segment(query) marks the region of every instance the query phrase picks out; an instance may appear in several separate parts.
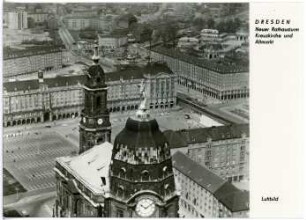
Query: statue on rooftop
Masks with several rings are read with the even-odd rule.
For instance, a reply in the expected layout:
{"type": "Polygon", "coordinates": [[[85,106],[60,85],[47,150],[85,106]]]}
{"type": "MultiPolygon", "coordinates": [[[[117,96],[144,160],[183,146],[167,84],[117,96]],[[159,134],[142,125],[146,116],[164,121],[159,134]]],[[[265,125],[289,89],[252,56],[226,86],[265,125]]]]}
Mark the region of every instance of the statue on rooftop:
{"type": "Polygon", "coordinates": [[[140,98],[141,102],[138,109],[136,113],[136,117],[138,118],[145,119],[149,118],[149,113],[147,111],[147,104],[148,88],[145,83],[145,80],[142,80],[142,81],[139,87],[140,87],[140,98]]]}

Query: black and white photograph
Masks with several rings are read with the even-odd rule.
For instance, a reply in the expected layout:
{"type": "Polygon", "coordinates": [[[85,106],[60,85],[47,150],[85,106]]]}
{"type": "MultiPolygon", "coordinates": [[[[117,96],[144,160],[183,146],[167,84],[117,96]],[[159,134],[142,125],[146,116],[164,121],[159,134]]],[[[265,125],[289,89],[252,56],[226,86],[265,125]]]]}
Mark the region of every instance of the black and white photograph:
{"type": "Polygon", "coordinates": [[[100,2],[74,3],[41,3],[3,2],[2,35],[3,58],[2,62],[3,164],[3,217],[113,217],[136,218],[144,217],[161,218],[248,218],[250,210],[249,123],[249,3],[213,3],[197,2],[175,3],[168,2],[148,3],[104,3],[100,2]]]}

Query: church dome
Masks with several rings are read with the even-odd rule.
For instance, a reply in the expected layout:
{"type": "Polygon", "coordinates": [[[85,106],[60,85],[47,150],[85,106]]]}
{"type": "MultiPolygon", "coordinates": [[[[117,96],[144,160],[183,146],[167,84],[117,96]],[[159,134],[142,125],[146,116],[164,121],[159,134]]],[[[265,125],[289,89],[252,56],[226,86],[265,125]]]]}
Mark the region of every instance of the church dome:
{"type": "Polygon", "coordinates": [[[110,170],[111,182],[111,194],[131,204],[135,204],[141,195],[148,194],[155,197],[155,201],[164,202],[168,198],[173,198],[176,196],[175,191],[175,187],[170,148],[167,140],[165,136],[160,130],[156,119],[150,117],[147,105],[147,97],[149,89],[143,81],[140,87],[140,95],[142,100],[137,111],[135,116],[127,119],[124,129],[116,136],[112,153],[112,161],[110,170]]]}
{"type": "Polygon", "coordinates": [[[120,145],[126,146],[130,149],[135,148],[133,149],[142,148],[160,147],[164,146],[167,141],[166,138],[163,133],[159,130],[159,126],[155,118],[147,121],[138,120],[130,118],[128,118],[124,129],[119,133],[115,139],[115,145],[121,144],[120,145]]]}

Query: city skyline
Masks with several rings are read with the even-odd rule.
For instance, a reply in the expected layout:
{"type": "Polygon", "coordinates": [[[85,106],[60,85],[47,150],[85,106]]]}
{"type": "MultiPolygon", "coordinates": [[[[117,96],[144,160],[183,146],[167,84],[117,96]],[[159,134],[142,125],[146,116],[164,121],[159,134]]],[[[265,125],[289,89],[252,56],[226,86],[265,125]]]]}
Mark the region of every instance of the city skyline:
{"type": "Polygon", "coordinates": [[[34,4],[24,3],[4,3],[3,24],[3,48],[4,52],[3,97],[4,216],[59,217],[233,217],[249,217],[249,76],[248,3],[142,3],[138,4],[100,3],[34,4]]]}

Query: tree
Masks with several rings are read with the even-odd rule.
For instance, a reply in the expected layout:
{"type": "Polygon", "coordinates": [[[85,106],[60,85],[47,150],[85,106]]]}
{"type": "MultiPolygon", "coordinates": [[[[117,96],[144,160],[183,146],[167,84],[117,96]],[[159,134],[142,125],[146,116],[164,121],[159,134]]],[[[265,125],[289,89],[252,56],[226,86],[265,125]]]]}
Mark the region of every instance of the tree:
{"type": "Polygon", "coordinates": [[[209,18],[207,22],[207,28],[212,29],[216,28],[215,27],[215,23],[214,19],[210,18],[209,18]]]}
{"type": "Polygon", "coordinates": [[[158,34],[161,38],[164,45],[168,45],[170,41],[173,47],[175,45],[177,36],[178,29],[179,29],[177,24],[176,23],[172,23],[168,22],[161,24],[158,28],[158,34]]]}
{"type": "Polygon", "coordinates": [[[203,28],[206,22],[205,21],[202,17],[196,17],[192,20],[194,21],[192,22],[194,27],[198,30],[204,29],[203,28]]]}
{"type": "Polygon", "coordinates": [[[146,25],[147,26],[144,26],[140,34],[140,42],[150,41],[151,43],[152,37],[153,29],[150,27],[146,25]]]}

